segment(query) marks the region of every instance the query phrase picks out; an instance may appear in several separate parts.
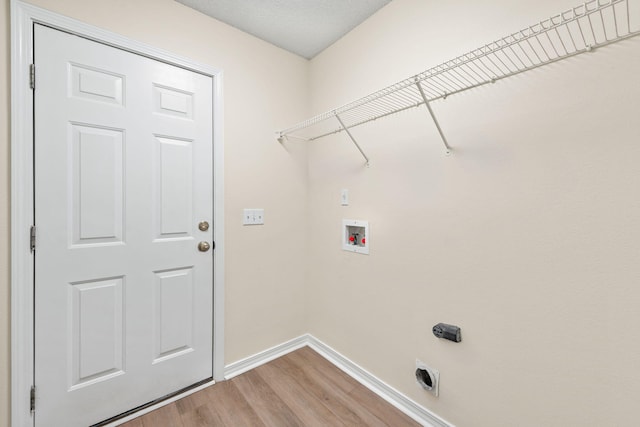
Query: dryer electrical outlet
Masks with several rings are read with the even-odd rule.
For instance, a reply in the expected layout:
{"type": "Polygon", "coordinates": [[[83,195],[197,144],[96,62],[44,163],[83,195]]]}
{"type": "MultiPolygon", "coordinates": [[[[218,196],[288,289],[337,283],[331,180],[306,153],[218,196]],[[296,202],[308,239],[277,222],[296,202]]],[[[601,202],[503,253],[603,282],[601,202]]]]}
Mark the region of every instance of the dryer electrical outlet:
{"type": "Polygon", "coordinates": [[[370,235],[369,225],[368,221],[352,220],[344,219],[342,222],[342,250],[365,254],[369,255],[370,235]]]}

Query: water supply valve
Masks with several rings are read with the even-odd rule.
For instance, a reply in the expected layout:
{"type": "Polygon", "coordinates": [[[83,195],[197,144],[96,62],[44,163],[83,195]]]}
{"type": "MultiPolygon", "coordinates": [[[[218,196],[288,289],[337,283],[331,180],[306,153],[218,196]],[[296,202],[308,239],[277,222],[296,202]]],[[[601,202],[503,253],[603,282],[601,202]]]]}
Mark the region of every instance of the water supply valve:
{"type": "Polygon", "coordinates": [[[342,250],[363,254],[369,254],[370,233],[368,221],[356,220],[342,220],[342,250]]]}
{"type": "MultiPolygon", "coordinates": [[[[349,242],[350,240],[351,244],[356,245],[358,244],[357,241],[359,233],[353,233],[349,238],[349,242]]],[[[364,241],[363,242],[364,244],[364,241]]]]}

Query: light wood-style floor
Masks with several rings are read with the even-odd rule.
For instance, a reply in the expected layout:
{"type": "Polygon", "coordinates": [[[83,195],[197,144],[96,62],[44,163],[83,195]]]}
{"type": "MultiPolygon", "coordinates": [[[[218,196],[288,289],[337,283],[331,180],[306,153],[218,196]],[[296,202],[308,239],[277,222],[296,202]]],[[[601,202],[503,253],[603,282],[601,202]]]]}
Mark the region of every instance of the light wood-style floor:
{"type": "Polygon", "coordinates": [[[122,425],[126,427],[199,427],[210,426],[247,427],[271,426],[276,427],[299,426],[420,426],[418,424],[340,370],[307,346],[229,380],[214,385],[122,425]]]}

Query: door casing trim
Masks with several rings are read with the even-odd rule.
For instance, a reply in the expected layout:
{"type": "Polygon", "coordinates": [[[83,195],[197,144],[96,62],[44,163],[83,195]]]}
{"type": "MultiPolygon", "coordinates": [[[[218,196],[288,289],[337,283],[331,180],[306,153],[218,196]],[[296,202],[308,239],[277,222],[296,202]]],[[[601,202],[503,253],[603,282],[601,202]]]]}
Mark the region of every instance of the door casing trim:
{"type": "Polygon", "coordinates": [[[34,222],[33,139],[33,98],[29,83],[29,67],[33,60],[33,24],[39,23],[156,60],[213,77],[213,154],[214,224],[213,237],[217,247],[214,252],[213,351],[213,376],[216,381],[224,379],[224,196],[223,85],[223,71],[96,27],[17,0],[11,0],[11,426],[16,427],[33,426],[34,419],[30,411],[29,393],[34,381],[34,309],[34,258],[30,250],[29,231],[34,222]]]}

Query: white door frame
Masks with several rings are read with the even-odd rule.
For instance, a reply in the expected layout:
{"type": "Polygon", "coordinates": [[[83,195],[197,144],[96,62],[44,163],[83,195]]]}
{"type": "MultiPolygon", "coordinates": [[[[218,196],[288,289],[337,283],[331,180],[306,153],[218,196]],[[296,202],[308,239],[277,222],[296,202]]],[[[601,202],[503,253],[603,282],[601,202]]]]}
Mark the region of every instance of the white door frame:
{"type": "Polygon", "coordinates": [[[11,421],[13,427],[33,426],[33,419],[31,415],[29,394],[34,381],[34,309],[34,258],[31,254],[29,232],[34,220],[33,143],[33,93],[30,87],[29,71],[33,58],[33,23],[39,23],[160,61],[213,77],[213,152],[214,224],[213,237],[217,247],[214,252],[213,353],[213,380],[224,380],[224,280],[223,131],[223,71],[204,65],[159,49],[17,0],[11,0],[11,421]]]}

